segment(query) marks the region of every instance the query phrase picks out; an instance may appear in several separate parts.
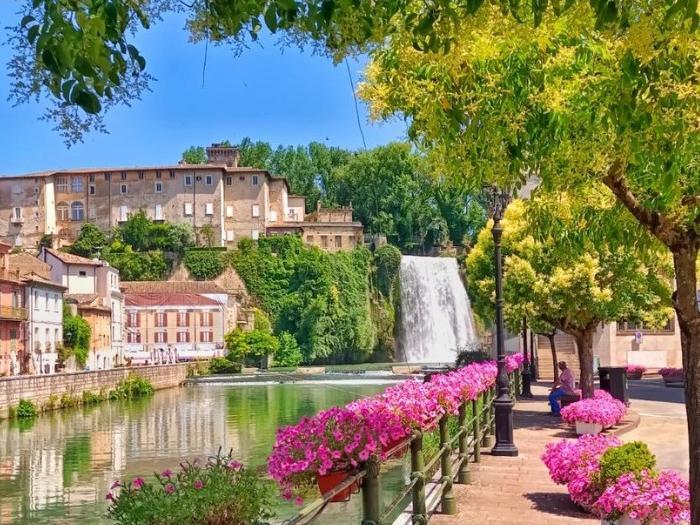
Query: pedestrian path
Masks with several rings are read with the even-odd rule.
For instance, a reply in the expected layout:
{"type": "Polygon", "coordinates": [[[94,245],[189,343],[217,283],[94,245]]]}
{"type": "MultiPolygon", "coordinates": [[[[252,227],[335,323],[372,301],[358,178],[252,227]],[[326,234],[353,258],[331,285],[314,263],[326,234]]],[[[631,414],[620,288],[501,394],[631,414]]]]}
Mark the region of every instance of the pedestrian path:
{"type": "Polygon", "coordinates": [[[531,400],[519,400],[515,407],[514,416],[515,428],[514,439],[520,455],[516,458],[496,457],[484,453],[479,464],[470,464],[473,482],[469,485],[454,485],[458,514],[451,516],[436,514],[430,520],[430,525],[450,525],[474,523],[489,525],[535,524],[542,525],[599,524],[600,520],[577,509],[571,502],[564,486],[555,485],[550,479],[546,468],[540,459],[546,443],[565,437],[573,437],[569,427],[559,419],[547,416],[546,390],[542,387],[534,387],[533,392],[537,395],[531,400]]]}

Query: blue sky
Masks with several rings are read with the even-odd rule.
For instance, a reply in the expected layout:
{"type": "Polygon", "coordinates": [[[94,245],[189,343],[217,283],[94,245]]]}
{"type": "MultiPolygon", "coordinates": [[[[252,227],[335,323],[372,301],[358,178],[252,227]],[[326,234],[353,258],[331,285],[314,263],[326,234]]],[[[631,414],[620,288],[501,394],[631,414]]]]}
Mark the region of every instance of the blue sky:
{"type": "MultiPolygon", "coordinates": [[[[362,148],[362,143],[356,120],[352,93],[345,64],[334,66],[330,59],[294,49],[278,49],[269,37],[263,47],[254,46],[237,58],[229,48],[210,46],[204,88],[201,83],[204,46],[188,43],[183,18],[171,16],[138,35],[136,43],[148,61],[147,69],[157,78],[150,93],[131,107],[112,110],[106,120],[110,134],[92,133],[83,142],[68,149],[49,123],[38,121],[42,108],[34,103],[14,108],[7,100],[9,81],[4,66],[0,71],[0,122],[2,126],[0,145],[0,174],[4,175],[58,168],[122,165],[143,165],[176,162],[186,147],[226,139],[235,142],[246,136],[276,144],[305,144],[313,140],[353,149],[362,148]]],[[[380,124],[368,122],[365,108],[360,101],[361,121],[369,147],[405,138],[406,126],[401,120],[380,124]]],[[[4,27],[16,22],[15,10],[18,2],[5,0],[0,3],[0,41],[6,38],[4,27]]],[[[353,60],[349,63],[356,83],[361,77],[363,61],[353,60]]],[[[4,44],[0,49],[0,62],[5,65],[11,52],[4,44]]]]}

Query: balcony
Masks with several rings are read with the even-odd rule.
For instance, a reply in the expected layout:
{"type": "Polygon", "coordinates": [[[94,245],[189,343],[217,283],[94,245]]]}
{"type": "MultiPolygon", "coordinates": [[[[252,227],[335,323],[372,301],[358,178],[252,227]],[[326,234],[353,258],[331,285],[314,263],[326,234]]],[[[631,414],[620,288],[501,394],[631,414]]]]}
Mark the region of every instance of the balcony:
{"type": "Polygon", "coordinates": [[[24,219],[22,216],[12,215],[10,222],[13,224],[20,225],[21,225],[24,223],[24,219]]]}
{"type": "Polygon", "coordinates": [[[27,320],[27,312],[25,308],[20,307],[4,306],[0,306],[0,320],[24,321],[27,320]]]}
{"type": "Polygon", "coordinates": [[[303,219],[300,214],[299,214],[295,212],[288,212],[286,216],[286,222],[299,222],[303,221],[303,219]]]}

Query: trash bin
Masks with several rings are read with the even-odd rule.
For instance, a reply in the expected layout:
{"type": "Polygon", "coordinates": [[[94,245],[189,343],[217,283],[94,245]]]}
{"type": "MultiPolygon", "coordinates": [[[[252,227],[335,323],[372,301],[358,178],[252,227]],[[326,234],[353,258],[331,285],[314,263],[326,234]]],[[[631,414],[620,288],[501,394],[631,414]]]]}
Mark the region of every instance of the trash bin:
{"type": "Polygon", "coordinates": [[[600,389],[608,392],[615,398],[629,405],[629,400],[626,367],[599,367],[600,389]]]}

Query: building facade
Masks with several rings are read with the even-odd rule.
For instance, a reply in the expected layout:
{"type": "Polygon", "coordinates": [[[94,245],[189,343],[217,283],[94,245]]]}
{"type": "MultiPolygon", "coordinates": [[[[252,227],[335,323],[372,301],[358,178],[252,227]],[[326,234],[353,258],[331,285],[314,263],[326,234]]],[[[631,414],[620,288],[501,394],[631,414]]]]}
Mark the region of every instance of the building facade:
{"type": "Polygon", "coordinates": [[[38,257],[50,266],[51,280],[66,288],[65,301],[76,312],[87,321],[91,328],[91,341],[87,364],[89,370],[99,370],[112,368],[123,363],[122,331],[123,305],[123,298],[119,289],[119,272],[105,262],[97,259],[89,259],[43,247],[38,257]],[[113,335],[118,337],[117,341],[113,341],[113,335]]]}
{"type": "Polygon", "coordinates": [[[107,231],[126,221],[133,213],[143,210],[152,220],[191,224],[196,232],[207,235],[214,245],[234,247],[241,238],[256,239],[263,235],[290,232],[300,233],[313,244],[329,250],[350,249],[362,242],[362,225],[352,221],[352,210],[319,210],[307,216],[303,196],[290,195],[286,179],[272,176],[265,170],[238,166],[239,153],[236,148],[214,145],[207,149],[208,164],[200,165],[183,164],[136,168],[106,168],[51,171],[15,177],[0,177],[0,240],[13,246],[36,247],[44,235],[51,235],[56,246],[73,243],[83,223],[90,222],[107,231]]]}
{"type": "Polygon", "coordinates": [[[16,272],[12,273],[9,264],[9,252],[11,247],[5,244],[0,244],[0,376],[16,375],[22,373],[29,373],[31,362],[30,356],[26,351],[24,331],[26,327],[27,313],[24,301],[24,290],[25,286],[16,272]]]}
{"type": "Polygon", "coordinates": [[[147,281],[147,282],[122,282],[125,296],[126,326],[125,358],[129,364],[155,364],[207,359],[224,356],[224,335],[227,330],[227,309],[230,295],[215,283],[189,281],[173,282],[147,281]]]}

